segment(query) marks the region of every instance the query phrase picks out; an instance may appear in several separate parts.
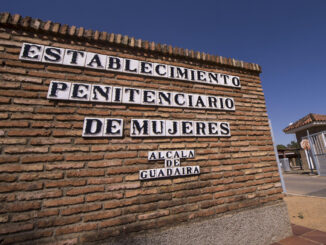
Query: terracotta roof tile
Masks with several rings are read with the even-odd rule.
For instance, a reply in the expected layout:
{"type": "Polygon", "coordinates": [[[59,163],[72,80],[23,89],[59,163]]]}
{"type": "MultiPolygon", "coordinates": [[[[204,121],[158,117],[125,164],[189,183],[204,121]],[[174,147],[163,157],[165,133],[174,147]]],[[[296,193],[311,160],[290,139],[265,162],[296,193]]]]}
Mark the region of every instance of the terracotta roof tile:
{"type": "Polygon", "coordinates": [[[30,30],[36,32],[41,32],[51,34],[83,39],[102,42],[113,43],[117,45],[129,47],[134,47],[145,50],[148,50],[160,53],[183,57],[184,58],[207,62],[215,63],[215,64],[253,71],[259,73],[261,72],[261,67],[257,64],[245,62],[229,58],[222,57],[220,56],[207,54],[203,52],[191,51],[181,48],[173,47],[169,45],[145,41],[127,36],[123,36],[120,34],[115,34],[90,30],[86,30],[82,27],[77,28],[74,26],[69,26],[65,24],[55,23],[48,21],[44,21],[28,17],[22,17],[18,14],[12,15],[9,13],[0,13],[0,26],[6,26],[18,29],[30,30]]]}
{"type": "Polygon", "coordinates": [[[315,114],[311,113],[309,114],[295,122],[284,129],[283,130],[285,133],[290,131],[304,126],[314,122],[325,122],[326,124],[326,115],[319,114],[315,114]]]}

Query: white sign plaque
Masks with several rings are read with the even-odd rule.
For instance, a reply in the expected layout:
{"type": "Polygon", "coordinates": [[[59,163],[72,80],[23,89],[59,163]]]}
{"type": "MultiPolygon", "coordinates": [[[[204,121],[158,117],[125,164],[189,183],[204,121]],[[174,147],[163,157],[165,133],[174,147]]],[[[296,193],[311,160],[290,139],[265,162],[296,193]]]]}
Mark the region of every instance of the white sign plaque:
{"type": "Polygon", "coordinates": [[[180,107],[194,109],[225,110],[223,111],[235,111],[235,103],[233,98],[209,95],[184,93],[180,92],[165,91],[144,89],[128,87],[119,87],[95,84],[75,83],[60,81],[51,81],[48,90],[47,98],[54,100],[68,100],[107,103],[133,104],[140,105],[171,107],[180,107]]]}
{"type": "Polygon", "coordinates": [[[164,160],[164,168],[153,169],[141,170],[139,172],[139,179],[142,180],[154,179],[165,178],[178,177],[196,175],[200,174],[200,166],[181,166],[180,158],[193,158],[195,154],[193,150],[178,150],[176,151],[160,151],[148,152],[148,160],[164,160]]]}
{"type": "Polygon", "coordinates": [[[236,76],[188,68],[137,60],[125,58],[110,56],[91,52],[87,52],[78,50],[74,50],[29,43],[23,43],[20,54],[19,59],[28,61],[52,63],[55,64],[82,67],[126,73],[136,74],[145,76],[149,76],[194,82],[220,86],[224,86],[236,88],[240,88],[240,78],[236,76]]]}

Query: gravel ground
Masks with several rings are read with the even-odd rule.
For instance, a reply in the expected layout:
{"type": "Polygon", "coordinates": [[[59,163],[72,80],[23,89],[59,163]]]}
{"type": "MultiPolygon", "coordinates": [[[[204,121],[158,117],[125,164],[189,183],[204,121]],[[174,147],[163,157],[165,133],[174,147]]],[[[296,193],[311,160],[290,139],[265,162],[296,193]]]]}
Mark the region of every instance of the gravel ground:
{"type": "Polygon", "coordinates": [[[316,197],[305,196],[293,195],[287,195],[284,199],[287,204],[288,208],[289,215],[291,223],[326,232],[326,198],[316,197]]]}

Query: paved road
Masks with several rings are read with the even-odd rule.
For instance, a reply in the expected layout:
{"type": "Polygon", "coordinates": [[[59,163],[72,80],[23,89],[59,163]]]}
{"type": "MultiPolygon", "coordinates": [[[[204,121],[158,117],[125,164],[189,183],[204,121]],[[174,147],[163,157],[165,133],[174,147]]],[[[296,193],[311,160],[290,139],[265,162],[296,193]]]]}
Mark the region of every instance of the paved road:
{"type": "Polygon", "coordinates": [[[286,190],[288,194],[295,194],[306,195],[311,196],[326,197],[326,177],[314,176],[307,175],[291,174],[283,174],[284,178],[286,190]]]}

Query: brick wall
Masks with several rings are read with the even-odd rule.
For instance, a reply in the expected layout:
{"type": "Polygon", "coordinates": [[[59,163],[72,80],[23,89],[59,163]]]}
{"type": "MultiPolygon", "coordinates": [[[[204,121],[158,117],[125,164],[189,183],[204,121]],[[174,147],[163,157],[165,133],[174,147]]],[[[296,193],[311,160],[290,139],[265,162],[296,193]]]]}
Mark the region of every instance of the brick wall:
{"type": "Polygon", "coordinates": [[[0,151],[0,239],[3,244],[29,241],[34,242],[82,243],[145,230],[158,229],[190,221],[226,214],[246,208],[269,204],[282,199],[281,188],[269,129],[264,97],[259,76],[260,68],[255,65],[178,49],[157,49],[160,45],[134,41],[134,47],[128,38],[125,46],[122,37],[107,34],[105,41],[99,39],[99,33],[47,22],[3,14],[1,18],[0,35],[0,151]],[[241,77],[241,89],[132,75],[49,64],[28,62],[19,60],[19,53],[23,42],[75,49],[129,58],[230,74],[241,77]],[[46,98],[49,84],[53,80],[127,86],[232,97],[235,101],[236,111],[220,111],[128,105],[109,105],[71,101],[51,101],[46,98]],[[226,138],[203,137],[153,138],[129,138],[129,128],[131,118],[166,119],[213,121],[226,121],[230,123],[232,137],[226,138]],[[138,170],[163,167],[160,161],[150,162],[146,159],[148,151],[168,149],[195,149],[196,158],[183,160],[182,165],[200,165],[201,175],[160,180],[138,181],[138,170]],[[125,122],[124,137],[111,139],[82,138],[83,121],[86,116],[122,118],[125,122]]]}

